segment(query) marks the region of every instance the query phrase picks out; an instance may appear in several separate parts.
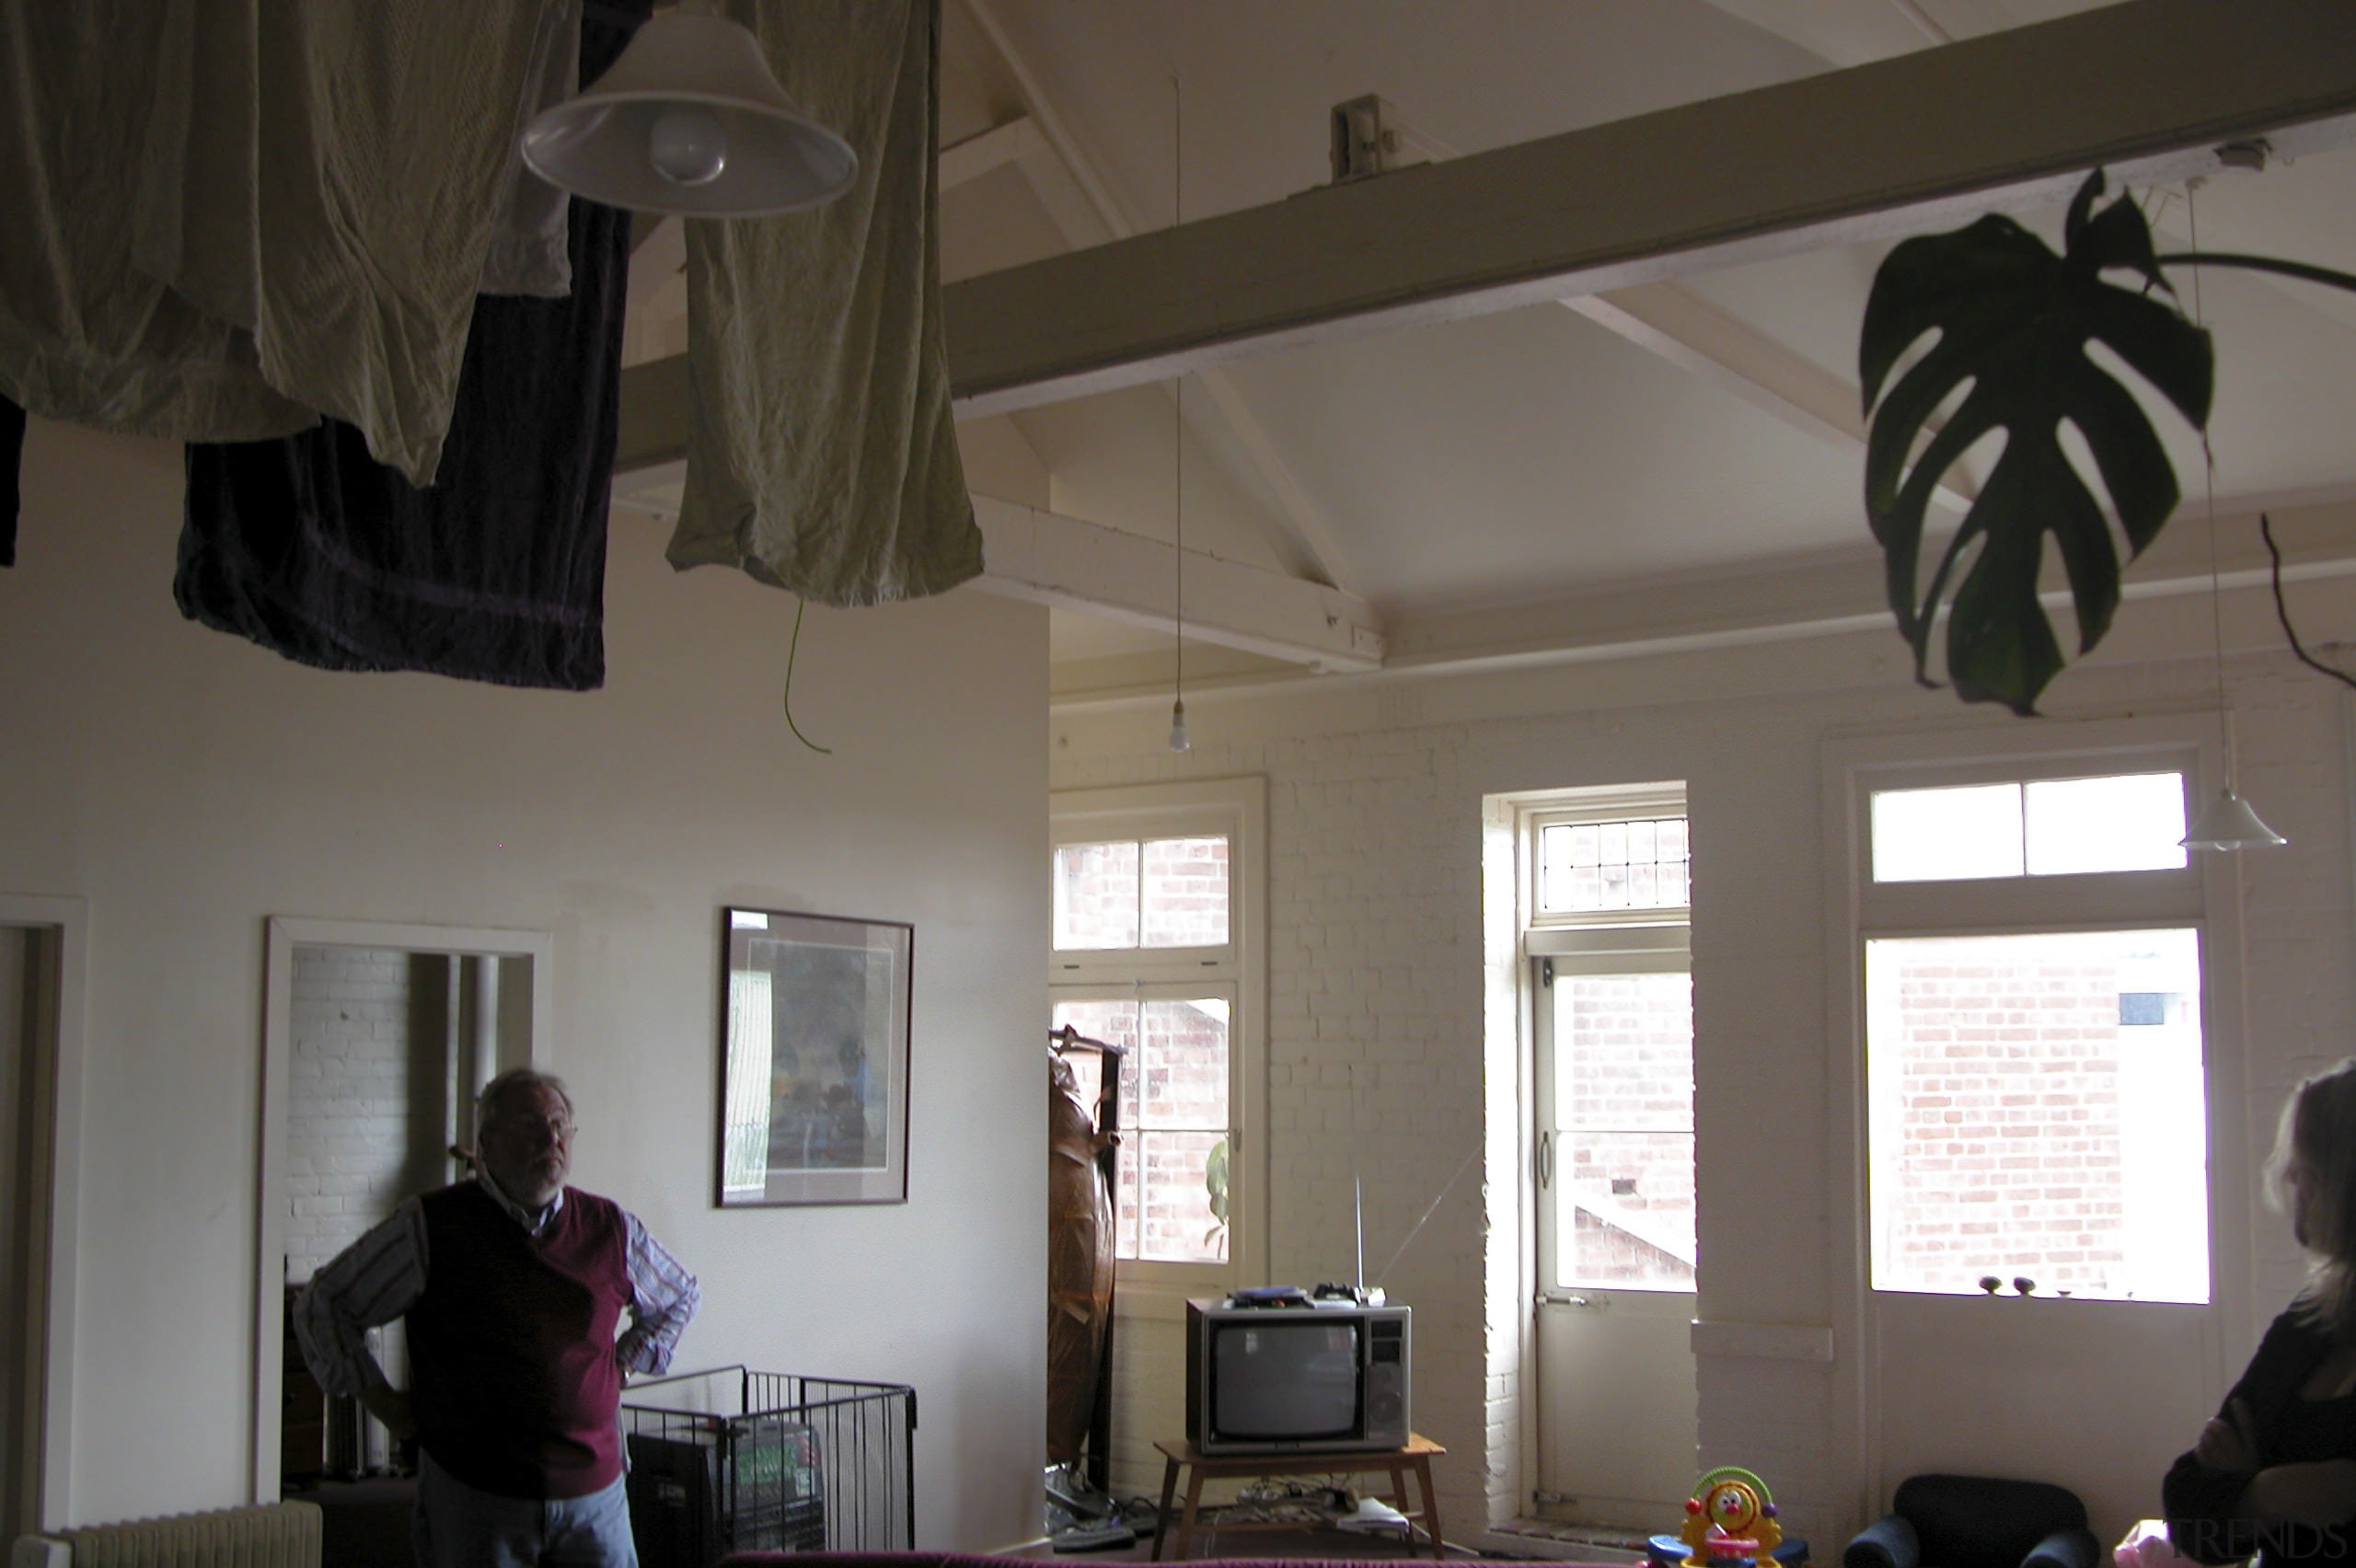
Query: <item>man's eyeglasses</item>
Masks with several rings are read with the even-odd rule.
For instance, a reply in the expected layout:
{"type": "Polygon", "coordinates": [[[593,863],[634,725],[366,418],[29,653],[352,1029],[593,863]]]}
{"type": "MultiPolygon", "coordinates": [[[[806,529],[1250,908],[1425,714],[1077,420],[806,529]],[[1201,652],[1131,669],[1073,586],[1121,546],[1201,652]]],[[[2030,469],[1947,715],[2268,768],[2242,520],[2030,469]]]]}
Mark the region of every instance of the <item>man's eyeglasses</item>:
{"type": "Polygon", "coordinates": [[[577,1124],[567,1117],[538,1118],[520,1116],[502,1116],[486,1130],[497,1132],[513,1132],[519,1135],[545,1133],[551,1142],[568,1143],[577,1130],[577,1124]]]}

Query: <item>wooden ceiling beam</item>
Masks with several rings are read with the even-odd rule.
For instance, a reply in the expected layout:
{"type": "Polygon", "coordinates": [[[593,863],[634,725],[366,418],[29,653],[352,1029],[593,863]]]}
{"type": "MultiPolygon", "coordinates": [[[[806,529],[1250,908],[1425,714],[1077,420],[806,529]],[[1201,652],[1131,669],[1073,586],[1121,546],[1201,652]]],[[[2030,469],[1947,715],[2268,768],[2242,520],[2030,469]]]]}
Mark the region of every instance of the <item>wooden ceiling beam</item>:
{"type": "MultiPolygon", "coordinates": [[[[2134,181],[2179,178],[2214,167],[2214,146],[2261,133],[2308,151],[2346,142],[2356,128],[2356,7],[2337,0],[2131,0],[2063,18],[1304,194],[945,285],[943,294],[952,383],[961,417],[1003,412],[1173,376],[1223,362],[1380,329],[1455,319],[1813,248],[1930,229],[1989,209],[2060,201],[2097,164],[2134,181]]],[[[620,467],[642,467],[685,447],[684,374],[660,360],[626,372],[620,467]]]]}
{"type": "Polygon", "coordinates": [[[2073,17],[1339,186],[964,281],[944,291],[953,382],[963,413],[1004,411],[1186,373],[1211,363],[1378,329],[1460,318],[1710,268],[1933,227],[1989,208],[2062,199],[2089,168],[2103,164],[2136,179],[2207,169],[2217,144],[2356,112],[2356,9],[2342,0],[2131,0],[2073,17]]]}

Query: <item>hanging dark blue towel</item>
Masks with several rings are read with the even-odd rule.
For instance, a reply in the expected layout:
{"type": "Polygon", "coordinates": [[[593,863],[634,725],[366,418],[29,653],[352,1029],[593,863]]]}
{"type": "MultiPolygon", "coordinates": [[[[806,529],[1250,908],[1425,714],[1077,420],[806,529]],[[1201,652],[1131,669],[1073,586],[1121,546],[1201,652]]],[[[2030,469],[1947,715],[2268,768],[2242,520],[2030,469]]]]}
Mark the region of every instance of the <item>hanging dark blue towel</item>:
{"type": "MultiPolygon", "coordinates": [[[[573,291],[566,299],[484,295],[476,304],[453,420],[434,486],[422,490],[370,458],[358,431],[332,421],[283,441],[188,446],[186,503],[174,593],[184,616],[308,664],[337,670],[408,670],[525,686],[591,690],[603,684],[602,594],[630,232],[629,214],[575,198],[569,205],[573,291]]],[[[583,26],[582,78],[591,82],[613,61],[652,4],[592,0],[583,26]]]]}
{"type": "Polygon", "coordinates": [[[14,566],[17,514],[20,503],[19,475],[22,447],[26,428],[26,410],[4,397],[0,397],[0,567],[14,566]]]}

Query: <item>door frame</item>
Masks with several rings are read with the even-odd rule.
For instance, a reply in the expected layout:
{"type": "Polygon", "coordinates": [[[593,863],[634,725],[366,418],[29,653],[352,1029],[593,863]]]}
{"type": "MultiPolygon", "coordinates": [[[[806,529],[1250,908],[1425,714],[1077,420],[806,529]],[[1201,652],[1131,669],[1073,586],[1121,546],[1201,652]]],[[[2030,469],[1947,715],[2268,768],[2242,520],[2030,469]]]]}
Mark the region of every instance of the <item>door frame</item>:
{"type": "MultiPolygon", "coordinates": [[[[2034,773],[2058,759],[2083,760],[2092,767],[2127,767],[2168,757],[2186,768],[2192,801],[2208,801],[2224,787],[2223,736],[2232,715],[2211,712],[2105,719],[2045,719],[2028,732],[2008,720],[1932,732],[1860,731],[1819,745],[1823,853],[1828,1072],[1828,1273],[1833,1307],[1831,1462],[1834,1474],[1854,1478],[1845,1517],[1835,1522],[1841,1539],[1881,1515],[1897,1478],[1886,1475],[1878,1399],[1882,1346],[1871,1275],[1862,877],[1869,863],[1868,796],[1877,776],[1953,767],[2019,766],[2034,773]]],[[[2199,930],[2202,954],[2202,1046],[2207,1104],[2211,1283],[2208,1382],[2215,1403],[2227,1385],[2223,1346],[2254,1343],[2252,1216],[2255,1169],[2249,1148],[2241,880],[2236,857],[2192,851],[2201,911],[2184,921],[2199,930]]]]}
{"type": "Polygon", "coordinates": [[[531,960],[531,1020],[525,1055],[502,1055],[500,1068],[551,1066],[552,939],[547,931],[271,917],[267,918],[258,1182],[255,1196],[258,1235],[254,1321],[253,1445],[249,1458],[249,1493],[255,1504],[277,1502],[281,1494],[281,1462],[288,1123],[291,1106],[292,1005],[295,950],[299,947],[352,947],[458,956],[491,956],[531,960]]]}
{"type": "Polygon", "coordinates": [[[37,1281],[28,1280],[28,1356],[26,1399],[27,1434],[34,1472],[30,1490],[36,1528],[53,1530],[75,1522],[72,1494],[72,1424],[79,1247],[78,1211],[90,969],[91,916],[83,899],[0,894],[0,925],[41,931],[57,942],[45,1038],[27,1038],[25,1049],[43,1054],[35,1062],[36,1081],[45,1087],[47,1105],[29,1124],[47,1140],[29,1165],[44,1191],[28,1194],[28,1209],[45,1228],[38,1242],[37,1281]]]}

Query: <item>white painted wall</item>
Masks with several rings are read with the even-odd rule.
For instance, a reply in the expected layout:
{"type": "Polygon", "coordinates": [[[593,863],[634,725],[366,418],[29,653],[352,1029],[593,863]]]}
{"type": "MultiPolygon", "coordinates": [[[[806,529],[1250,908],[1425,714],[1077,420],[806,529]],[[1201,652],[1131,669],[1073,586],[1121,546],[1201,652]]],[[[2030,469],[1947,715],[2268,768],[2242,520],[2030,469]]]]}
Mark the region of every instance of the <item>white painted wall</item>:
{"type": "MultiPolygon", "coordinates": [[[[1195,751],[1176,757],[1163,744],[1167,698],[1066,711],[1053,721],[1052,784],[1070,789],[1257,773],[1269,779],[1271,1278],[1279,1283],[1345,1277],[1351,1262],[1350,1142],[1364,1149],[1369,1270],[1376,1269],[1486,1131],[1492,1155],[1461,1180],[1382,1283],[1416,1309],[1416,1425],[1452,1450],[1438,1469],[1452,1529],[1517,1515],[1535,1478],[1517,1469],[1524,1412],[1516,1396],[1528,1289],[1514,1268],[1522,1217],[1510,1055],[1484,1049],[1483,917],[1484,795],[1677,778],[1688,782],[1696,849],[1693,928],[1701,1179],[1699,1312],[1706,1321],[1818,1331],[1721,1333],[1700,1363],[1702,1460],[1761,1471],[1794,1528],[1828,1556],[1870,1505],[1837,1444],[1836,1369],[1805,1355],[1839,1319],[1831,1279],[1855,1221],[1833,1209],[1827,1107],[1846,1052],[1829,1039],[1819,744],[1866,729],[2021,724],[1912,686],[1903,647],[1889,632],[1477,675],[1332,680],[1268,693],[1189,693],[1195,751]]],[[[2225,1112],[2246,1133],[2212,1154],[2250,1193],[2248,1145],[2262,1150],[2286,1083],[2356,1046],[2343,691],[2281,655],[2262,589],[2227,595],[2227,640],[2230,680],[2242,744],[2243,791],[2296,847],[2244,858],[2249,1103],[2225,1112]]],[[[2102,654],[2052,689],[2049,710],[2093,715],[2206,709],[2214,703],[2206,599],[2131,602],[2102,654]]],[[[2297,1262],[2281,1223],[2252,1200],[2221,1218],[2218,1243],[2253,1251],[2258,1286],[2225,1357],[2235,1368],[2297,1282],[2297,1262]]],[[[2356,628],[2356,594],[2331,582],[2291,586],[2303,630],[2317,642],[2356,628]]],[[[1935,1365],[1892,1369],[1893,1379],[2002,1377],[2002,1368],[1935,1365]]],[[[2207,1411],[2180,1412],[2186,1445],[2207,1411]]]]}
{"type": "Polygon", "coordinates": [[[984,1550],[1036,1533],[1043,1397],[1044,1186],[1039,955],[1046,947],[1044,611],[973,594],[853,613],[813,610],[803,632],[793,713],[831,757],[803,750],[778,711],[793,601],[730,572],[672,573],[656,526],[618,513],[606,588],[609,685],[599,694],[536,693],[411,675],[324,674],[181,620],[169,597],[180,493],[178,449],[36,423],[28,446],[18,566],[0,575],[0,892],[87,897],[93,931],[73,1437],[75,1518],[90,1521],[227,1504],[245,1496],[250,1397],[263,920],[271,914],[545,929],[554,933],[554,1062],[580,1100],[579,1182],[631,1205],[702,1277],[707,1299],[681,1361],[905,1381],[919,1389],[918,1545],[984,1550]],[[916,932],[910,1201],[904,1205],[720,1212],[713,1209],[718,909],[729,902],[913,921],[916,932]]]}

